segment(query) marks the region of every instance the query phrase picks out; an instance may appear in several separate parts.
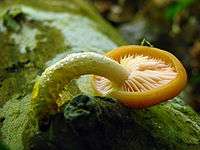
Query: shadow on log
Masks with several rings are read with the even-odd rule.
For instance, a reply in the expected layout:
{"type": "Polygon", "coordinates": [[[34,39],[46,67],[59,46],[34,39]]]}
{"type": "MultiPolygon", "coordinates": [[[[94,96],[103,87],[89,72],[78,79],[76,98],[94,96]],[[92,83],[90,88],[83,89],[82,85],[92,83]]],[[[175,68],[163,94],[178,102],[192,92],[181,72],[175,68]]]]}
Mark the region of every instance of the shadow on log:
{"type": "MultiPolygon", "coordinates": [[[[128,109],[112,99],[104,97],[90,97],[83,95],[79,95],[67,104],[65,106],[63,112],[50,117],[50,125],[48,131],[41,132],[33,137],[29,146],[34,150],[47,149],[52,150],[56,149],[63,150],[67,149],[70,150],[100,150],[104,149],[121,150],[150,150],[161,149],[166,150],[173,149],[198,149],[200,145],[198,143],[198,131],[189,127],[192,126],[186,122],[189,121],[193,121],[188,118],[184,118],[180,119],[180,114],[182,118],[185,115],[179,110],[175,110],[171,104],[166,104],[166,106],[158,106],[147,109],[139,110],[128,109]],[[166,115],[164,121],[160,120],[159,115],[166,115]],[[171,109],[168,115],[163,111],[159,110],[159,107],[166,111],[171,109]],[[161,114],[154,113],[156,108],[161,114]],[[166,108],[167,105],[173,108],[166,108]],[[172,117],[171,115],[177,115],[176,117],[172,117]],[[180,133],[186,135],[179,135],[180,133]],[[192,129],[193,131],[187,131],[192,129]]],[[[177,107],[181,104],[177,103],[177,107]]],[[[176,102],[173,102],[174,105],[176,102]]]]}

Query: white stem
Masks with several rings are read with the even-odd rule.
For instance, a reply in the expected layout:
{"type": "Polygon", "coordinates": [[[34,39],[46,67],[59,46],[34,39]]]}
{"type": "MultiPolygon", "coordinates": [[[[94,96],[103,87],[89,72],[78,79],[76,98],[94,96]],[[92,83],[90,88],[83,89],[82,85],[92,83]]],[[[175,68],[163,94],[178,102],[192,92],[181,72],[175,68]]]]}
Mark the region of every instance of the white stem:
{"type": "Polygon", "coordinates": [[[53,65],[49,67],[44,71],[39,79],[36,83],[34,87],[32,96],[33,102],[47,104],[55,103],[59,96],[59,94],[63,89],[65,85],[69,83],[72,79],[80,77],[82,75],[88,74],[92,74],[102,76],[108,79],[113,83],[117,85],[121,85],[125,82],[124,81],[128,79],[129,74],[126,69],[121,66],[120,64],[113,60],[103,55],[92,52],[86,52],[82,53],[77,53],[71,54],[66,57],[53,65]]]}

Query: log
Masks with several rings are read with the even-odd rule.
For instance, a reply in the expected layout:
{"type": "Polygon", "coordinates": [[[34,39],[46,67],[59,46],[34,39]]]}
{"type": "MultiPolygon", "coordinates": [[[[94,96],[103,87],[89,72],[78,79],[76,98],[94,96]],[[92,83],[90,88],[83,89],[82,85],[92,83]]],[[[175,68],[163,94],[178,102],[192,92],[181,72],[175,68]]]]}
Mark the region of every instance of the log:
{"type": "MultiPolygon", "coordinates": [[[[31,92],[36,79],[47,67],[63,58],[68,54],[73,52],[92,51],[100,53],[104,53],[120,45],[126,44],[117,32],[97,14],[96,10],[87,2],[83,0],[51,0],[47,1],[41,0],[9,0],[0,2],[0,107],[0,126],[1,130],[0,135],[0,143],[12,150],[19,149],[17,150],[29,149],[33,146],[35,137],[49,138],[48,122],[45,130],[38,123],[38,118],[34,117],[34,110],[31,104],[31,92]]],[[[86,76],[67,85],[62,94],[63,103],[69,101],[65,106],[64,117],[62,112],[52,117],[52,126],[55,126],[55,137],[57,133],[56,125],[64,126],[67,132],[68,141],[64,141],[69,149],[77,149],[76,145],[87,145],[78,147],[79,149],[90,148],[101,148],[96,140],[102,140],[104,150],[108,148],[115,149],[149,149],[189,149],[194,150],[200,148],[200,116],[182,101],[182,97],[177,97],[173,100],[153,107],[141,110],[128,109],[117,102],[107,98],[93,97],[95,94],[90,85],[90,76],[86,76]],[[85,135],[77,139],[74,131],[68,130],[68,123],[66,126],[66,116],[72,116],[80,106],[75,105],[79,100],[83,105],[83,110],[88,111],[87,105],[89,104],[92,112],[85,118],[84,113],[79,116],[75,116],[76,124],[80,121],[81,125],[75,131],[82,128],[84,132],[89,132],[90,138],[95,145],[91,146],[89,139],[85,138],[85,135]],[[99,115],[104,119],[98,122],[102,125],[97,133],[103,130],[104,138],[92,131],[97,128],[98,114],[97,107],[103,112],[99,115]],[[89,100],[85,103],[82,102],[80,96],[70,101],[69,100],[82,93],[89,96],[81,96],[85,99],[89,100]],[[69,106],[73,106],[73,110],[66,110],[69,106]],[[86,127],[90,124],[91,118],[91,129],[86,127]],[[75,144],[70,147],[70,141],[75,144]],[[106,142],[111,138],[110,144],[106,142]],[[60,121],[53,121],[60,118],[60,121]],[[80,117],[83,119],[76,119],[80,117]],[[112,134],[109,133],[113,130],[112,134]]],[[[57,148],[55,143],[51,141],[52,148],[57,148]]],[[[74,121],[67,117],[67,122],[74,121]]],[[[49,141],[47,139],[44,143],[49,141]]]]}
{"type": "Polygon", "coordinates": [[[179,97],[172,102],[169,102],[161,105],[141,110],[137,110],[129,109],[118,103],[117,101],[110,98],[102,97],[94,97],[83,95],[79,95],[65,105],[63,112],[50,117],[49,122],[51,122],[49,129],[39,133],[32,137],[30,144],[29,144],[31,148],[38,150],[42,147],[49,149],[54,149],[52,148],[63,150],[67,149],[78,150],[100,150],[104,149],[123,150],[157,150],[192,149],[198,149],[199,147],[198,140],[199,136],[195,124],[191,125],[191,117],[186,117],[185,113],[189,114],[194,111],[188,108],[186,113],[179,97]],[[49,148],[45,146],[49,144],[49,148]]]}

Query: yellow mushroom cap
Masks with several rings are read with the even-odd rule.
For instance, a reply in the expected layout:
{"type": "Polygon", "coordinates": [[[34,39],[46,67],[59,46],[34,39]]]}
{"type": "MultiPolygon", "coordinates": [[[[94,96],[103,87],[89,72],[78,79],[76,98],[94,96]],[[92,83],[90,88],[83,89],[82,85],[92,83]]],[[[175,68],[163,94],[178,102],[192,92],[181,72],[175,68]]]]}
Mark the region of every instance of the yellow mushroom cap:
{"type": "MultiPolygon", "coordinates": [[[[117,99],[125,105],[129,107],[138,108],[142,108],[154,105],[159,103],[170,99],[178,95],[182,91],[185,86],[187,81],[187,77],[186,72],[183,66],[179,60],[175,56],[168,52],[155,48],[144,46],[132,45],[127,46],[123,46],[115,49],[107,53],[106,56],[112,58],[124,67],[129,73],[129,79],[124,82],[119,89],[115,89],[112,85],[114,85],[106,78],[94,75],[92,83],[95,90],[101,95],[105,95],[110,94],[108,95],[117,99]]],[[[112,71],[111,69],[107,72],[112,71]]]]}

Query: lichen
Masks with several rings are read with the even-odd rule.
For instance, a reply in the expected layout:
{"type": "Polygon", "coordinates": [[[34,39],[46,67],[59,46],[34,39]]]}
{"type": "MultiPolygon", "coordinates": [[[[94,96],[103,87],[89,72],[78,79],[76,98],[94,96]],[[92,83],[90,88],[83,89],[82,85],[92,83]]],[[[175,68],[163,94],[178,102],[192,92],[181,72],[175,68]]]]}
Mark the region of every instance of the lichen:
{"type": "Polygon", "coordinates": [[[20,53],[28,53],[26,52],[31,51],[36,47],[37,43],[36,37],[39,33],[40,32],[36,29],[32,29],[29,27],[25,25],[24,27],[23,25],[21,32],[12,34],[11,36],[11,40],[12,38],[17,45],[18,45],[18,50],[19,48],[20,53]]]}

